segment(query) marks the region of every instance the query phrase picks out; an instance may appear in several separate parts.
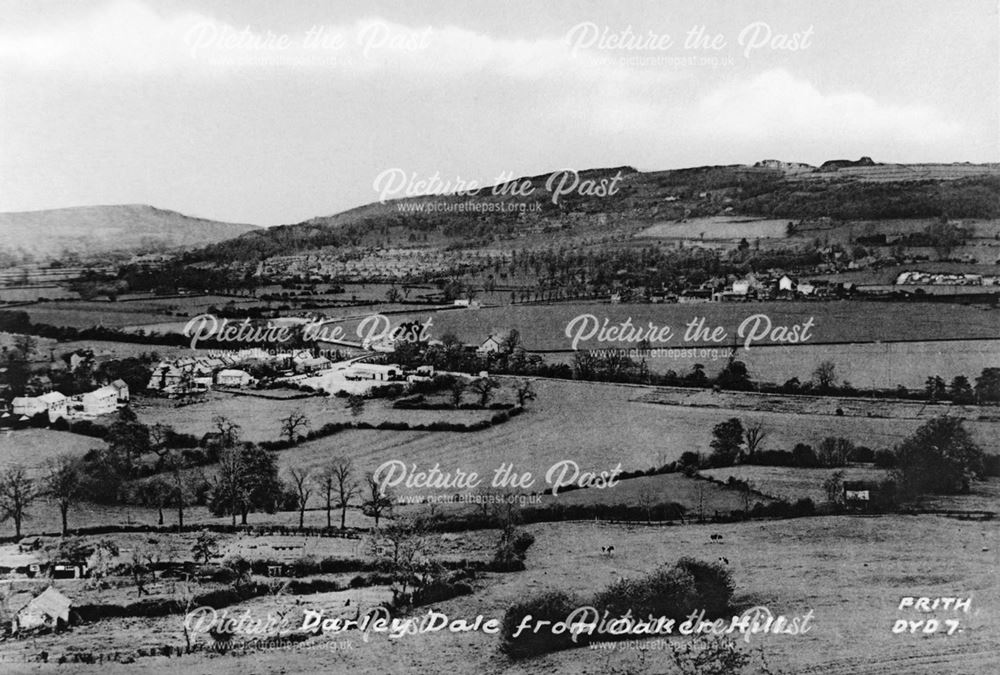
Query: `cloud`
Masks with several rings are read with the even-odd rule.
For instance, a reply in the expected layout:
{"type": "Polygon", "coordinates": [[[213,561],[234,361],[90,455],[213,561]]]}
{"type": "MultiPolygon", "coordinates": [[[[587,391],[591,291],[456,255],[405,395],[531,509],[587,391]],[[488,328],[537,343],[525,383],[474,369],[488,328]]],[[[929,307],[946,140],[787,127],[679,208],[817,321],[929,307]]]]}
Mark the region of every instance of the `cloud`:
{"type": "Polygon", "coordinates": [[[784,69],[772,69],[748,79],[724,84],[702,98],[697,105],[689,130],[701,134],[711,134],[724,141],[788,143],[806,139],[833,139],[884,144],[888,142],[919,144],[929,144],[950,141],[961,133],[961,126],[944,119],[933,108],[916,105],[897,105],[878,101],[860,92],[822,92],[809,81],[794,76],[784,69]]]}

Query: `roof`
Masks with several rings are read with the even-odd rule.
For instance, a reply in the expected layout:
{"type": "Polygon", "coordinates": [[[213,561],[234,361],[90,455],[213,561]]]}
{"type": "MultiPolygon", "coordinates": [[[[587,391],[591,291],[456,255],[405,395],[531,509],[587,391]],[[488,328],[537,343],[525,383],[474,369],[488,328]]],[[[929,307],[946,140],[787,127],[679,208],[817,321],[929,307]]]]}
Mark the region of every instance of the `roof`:
{"type": "Polygon", "coordinates": [[[122,379],[117,379],[112,382],[109,386],[113,387],[119,390],[124,389],[128,389],[128,385],[122,379]]]}
{"type": "Polygon", "coordinates": [[[27,603],[18,613],[27,612],[39,613],[56,618],[68,619],[69,610],[72,606],[72,601],[52,586],[49,586],[40,594],[27,603]]]}
{"type": "Polygon", "coordinates": [[[56,403],[61,402],[66,400],[66,396],[58,392],[49,392],[37,397],[40,401],[47,403],[56,403]]]}
{"type": "Polygon", "coordinates": [[[218,372],[217,375],[219,377],[244,377],[242,376],[250,377],[249,373],[245,371],[237,369],[225,369],[218,372]]]}

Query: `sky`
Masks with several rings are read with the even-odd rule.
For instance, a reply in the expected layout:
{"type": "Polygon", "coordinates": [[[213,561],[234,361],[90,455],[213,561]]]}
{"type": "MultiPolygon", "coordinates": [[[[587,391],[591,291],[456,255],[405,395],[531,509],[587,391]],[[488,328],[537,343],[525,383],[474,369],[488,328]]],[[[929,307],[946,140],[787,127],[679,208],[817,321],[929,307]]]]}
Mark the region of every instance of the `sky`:
{"type": "Polygon", "coordinates": [[[775,159],[816,163],[867,155],[881,162],[1000,162],[1000,21],[995,0],[943,3],[932,0],[635,1],[379,2],[220,0],[0,1],[0,212],[98,204],[145,203],[205,218],[270,226],[326,215],[378,200],[377,179],[388,171],[407,176],[407,185],[438,176],[441,181],[495,183],[497,178],[628,164],[643,171],[775,159]]]}

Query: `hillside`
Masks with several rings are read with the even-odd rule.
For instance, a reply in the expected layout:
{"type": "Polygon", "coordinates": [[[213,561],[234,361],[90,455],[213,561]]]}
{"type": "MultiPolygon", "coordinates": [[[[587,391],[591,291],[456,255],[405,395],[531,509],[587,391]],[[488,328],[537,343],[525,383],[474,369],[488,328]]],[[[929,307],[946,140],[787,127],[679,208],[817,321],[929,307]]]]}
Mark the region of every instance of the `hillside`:
{"type": "Polygon", "coordinates": [[[147,253],[182,247],[195,247],[229,239],[258,228],[252,225],[221,222],[191,217],[172,211],[139,204],[76,207],[36,211],[0,213],[0,232],[4,233],[0,245],[0,252],[15,255],[29,253],[37,258],[47,258],[69,253],[84,255],[102,254],[114,251],[147,253]]]}
{"type": "Polygon", "coordinates": [[[225,264],[326,248],[349,247],[430,247],[456,249],[492,246],[529,248],[597,238],[627,239],[652,224],[723,215],[791,219],[877,220],[891,218],[1000,218],[1000,165],[944,164],[905,165],[876,163],[866,156],[857,161],[835,160],[816,168],[800,163],[766,159],[754,165],[709,166],[643,173],[628,166],[580,171],[579,182],[619,178],[613,195],[566,194],[553,201],[551,192],[544,189],[548,174],[517,179],[530,182],[536,188],[529,196],[496,195],[488,188],[473,196],[423,196],[376,203],[295,224],[254,231],[190,254],[187,259],[225,264]],[[470,203],[495,208],[441,210],[441,202],[457,206],[470,203]]]}

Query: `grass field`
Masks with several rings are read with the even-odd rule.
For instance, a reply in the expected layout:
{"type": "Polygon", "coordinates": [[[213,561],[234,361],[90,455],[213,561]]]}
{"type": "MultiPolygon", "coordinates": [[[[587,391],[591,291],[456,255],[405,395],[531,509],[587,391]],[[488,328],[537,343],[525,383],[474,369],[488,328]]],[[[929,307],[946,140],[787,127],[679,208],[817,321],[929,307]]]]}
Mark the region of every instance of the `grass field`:
{"type": "MultiPolygon", "coordinates": [[[[354,430],[303,444],[279,454],[280,465],[314,467],[341,453],[352,458],[359,472],[371,471],[390,459],[416,464],[425,471],[438,462],[442,471],[473,471],[488,477],[503,463],[512,463],[517,472],[531,471],[536,481],[531,491],[545,489],[544,475],[552,465],[563,460],[574,460],[582,470],[610,470],[620,463],[623,470],[647,469],[675,460],[686,450],[710,452],[711,427],[731,417],[763,422],[769,432],[766,448],[789,450],[800,441],[815,446],[826,436],[839,436],[873,448],[891,447],[910,435],[924,420],[903,420],[662,405],[632,401],[653,388],[539,380],[535,384],[539,399],[529,404],[527,412],[504,424],[474,433],[354,430]]],[[[998,422],[968,420],[966,425],[975,440],[992,452],[998,452],[998,422]]],[[[611,504],[617,499],[613,489],[602,491],[611,504]]],[[[427,494],[432,491],[399,489],[400,493],[427,494]]]]}
{"type": "Polygon", "coordinates": [[[762,219],[727,216],[714,216],[710,217],[686,219],[680,222],[671,222],[657,223],[642,231],[636,236],[646,238],[695,240],[732,239],[738,240],[742,238],[752,241],[757,238],[766,239],[778,239],[786,237],[788,219],[762,219]]]}
{"type": "Polygon", "coordinates": [[[823,488],[823,482],[839,471],[845,481],[880,481],[888,479],[887,472],[870,466],[862,467],[845,467],[841,469],[779,467],[743,465],[716,469],[704,470],[700,472],[717,480],[727,481],[730,477],[748,481],[751,487],[770,496],[792,502],[799,499],[808,498],[819,504],[827,501],[827,496],[823,488]]]}
{"type": "MultiPolygon", "coordinates": [[[[621,577],[637,577],[686,555],[711,561],[726,556],[736,584],[736,599],[742,606],[765,605],[776,614],[799,616],[813,610],[813,628],[805,636],[755,635],[741,649],[762,648],[773,671],[802,675],[930,675],[992,672],[1000,629],[1000,597],[994,574],[1000,560],[1000,536],[992,523],[958,521],[937,517],[884,516],[875,518],[831,517],[725,525],[629,528],[590,523],[539,524],[527,528],[537,539],[529,551],[526,572],[488,576],[476,582],[477,593],[436,604],[434,608],[452,618],[501,617],[510,604],[550,589],[589,595],[621,577]],[[973,598],[969,614],[937,612],[935,618],[959,618],[962,630],[953,636],[893,634],[895,620],[923,618],[917,612],[896,610],[903,595],[959,596],[973,598]],[[617,549],[614,559],[601,555],[600,546],[610,543],[617,549]]],[[[497,653],[497,635],[443,632],[391,640],[376,635],[364,642],[356,632],[346,634],[348,645],[336,650],[326,646],[342,636],[316,638],[291,650],[265,650],[243,655],[142,659],[143,672],[166,675],[182,668],[189,675],[209,675],[237,671],[244,675],[350,672],[356,674],[466,672],[518,675],[538,673],[673,673],[664,654],[655,651],[574,649],[512,663],[497,653]]],[[[143,620],[104,624],[114,641],[124,631],[136,631],[134,644],[179,639],[179,618],[155,620],[160,633],[150,635],[143,620]]],[[[98,666],[74,665],[74,672],[131,675],[138,664],[111,663],[98,666]]],[[[18,663],[14,658],[7,672],[62,672],[66,666],[18,663]]],[[[304,600],[311,607],[334,607],[335,599],[313,595],[304,600]]],[[[98,626],[79,628],[79,635],[92,640],[105,634],[98,626]]],[[[35,643],[35,652],[51,643],[35,643]]],[[[77,637],[77,629],[63,640],[77,637]]]]}

